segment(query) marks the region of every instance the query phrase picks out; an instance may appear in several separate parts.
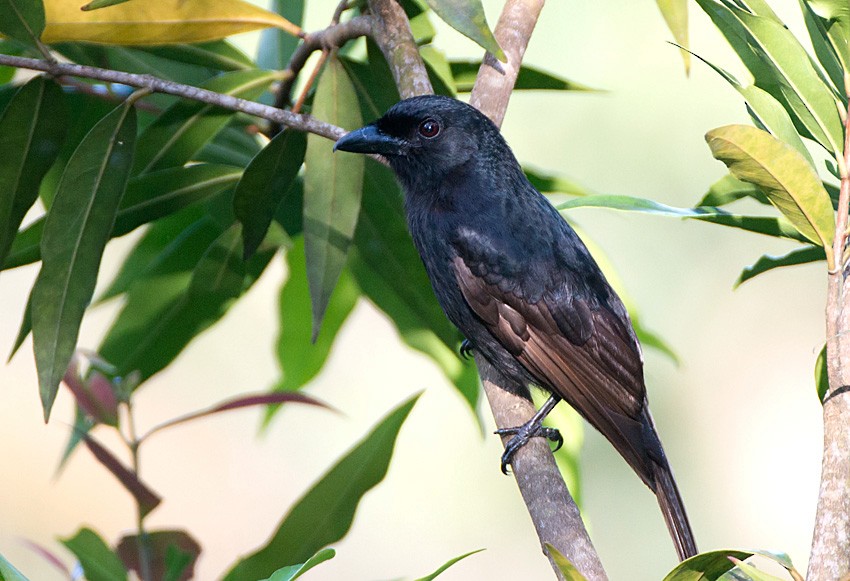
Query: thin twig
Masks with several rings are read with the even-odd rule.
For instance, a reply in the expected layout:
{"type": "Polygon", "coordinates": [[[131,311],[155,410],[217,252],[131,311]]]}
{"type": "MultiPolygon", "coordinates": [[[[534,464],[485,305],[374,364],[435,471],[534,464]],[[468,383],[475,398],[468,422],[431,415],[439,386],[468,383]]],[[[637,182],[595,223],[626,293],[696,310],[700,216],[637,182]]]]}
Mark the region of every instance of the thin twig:
{"type": "Polygon", "coordinates": [[[345,134],[345,130],[307,115],[299,114],[239,98],[188,85],[165,80],[149,75],[142,75],[70,63],[53,63],[42,60],[0,54],[0,64],[20,68],[43,71],[57,77],[66,75],[101,80],[141,88],[148,88],[153,92],[169,94],[214,105],[230,110],[242,112],[278,123],[297,130],[312,133],[334,140],[345,134]]]}

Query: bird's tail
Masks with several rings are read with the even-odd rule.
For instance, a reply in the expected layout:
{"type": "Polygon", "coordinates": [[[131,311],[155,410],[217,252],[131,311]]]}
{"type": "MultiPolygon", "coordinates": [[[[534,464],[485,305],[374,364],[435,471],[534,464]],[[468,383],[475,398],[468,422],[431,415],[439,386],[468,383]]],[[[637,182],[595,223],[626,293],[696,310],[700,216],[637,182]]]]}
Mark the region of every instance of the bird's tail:
{"type": "Polygon", "coordinates": [[[694,537],[684,506],[683,502],[669,465],[666,460],[662,462],[652,462],[656,486],[655,491],[659,505],[670,534],[673,540],[680,562],[698,553],[694,537]]]}

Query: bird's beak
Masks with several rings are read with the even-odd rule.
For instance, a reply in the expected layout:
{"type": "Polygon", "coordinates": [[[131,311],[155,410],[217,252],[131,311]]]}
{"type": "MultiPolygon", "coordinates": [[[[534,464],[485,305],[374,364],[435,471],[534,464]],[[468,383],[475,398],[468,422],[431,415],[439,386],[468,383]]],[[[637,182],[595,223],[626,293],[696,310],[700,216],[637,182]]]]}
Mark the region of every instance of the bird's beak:
{"type": "Polygon", "coordinates": [[[402,140],[381,132],[375,125],[371,124],[349,133],[340,138],[334,145],[334,151],[340,150],[348,152],[359,153],[389,155],[395,155],[399,154],[403,145],[402,140]]]}

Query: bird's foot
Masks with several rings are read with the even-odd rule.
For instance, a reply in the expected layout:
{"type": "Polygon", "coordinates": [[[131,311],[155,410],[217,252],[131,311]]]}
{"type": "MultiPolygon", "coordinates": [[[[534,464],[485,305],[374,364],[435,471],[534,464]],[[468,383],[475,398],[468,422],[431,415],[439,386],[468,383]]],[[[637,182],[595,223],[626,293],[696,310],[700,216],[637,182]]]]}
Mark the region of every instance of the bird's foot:
{"type": "Polygon", "coordinates": [[[473,351],[473,347],[468,339],[464,339],[460,345],[459,352],[462,358],[466,360],[469,359],[473,351]]]}
{"type": "Polygon", "coordinates": [[[564,442],[563,438],[558,430],[554,428],[543,426],[540,420],[532,420],[520,426],[512,428],[507,428],[496,430],[495,433],[501,436],[508,435],[515,436],[509,440],[505,446],[505,450],[501,458],[501,469],[504,474],[508,474],[508,466],[512,461],[514,454],[529,441],[532,437],[543,437],[556,444],[554,451],[560,450],[564,442]]]}

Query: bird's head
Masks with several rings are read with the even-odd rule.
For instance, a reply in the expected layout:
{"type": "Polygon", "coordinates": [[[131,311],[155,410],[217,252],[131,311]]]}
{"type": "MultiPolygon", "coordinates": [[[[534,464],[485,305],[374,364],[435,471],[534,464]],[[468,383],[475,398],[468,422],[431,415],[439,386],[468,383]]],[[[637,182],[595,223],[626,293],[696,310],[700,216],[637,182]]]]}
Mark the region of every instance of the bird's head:
{"type": "Polygon", "coordinates": [[[468,162],[487,141],[502,140],[494,124],[475,108],[463,102],[446,97],[429,95],[406,99],[393,106],[384,116],[372,123],[345,135],[337,141],[334,149],[349,152],[378,154],[386,158],[403,183],[422,182],[433,184],[468,162]]]}

